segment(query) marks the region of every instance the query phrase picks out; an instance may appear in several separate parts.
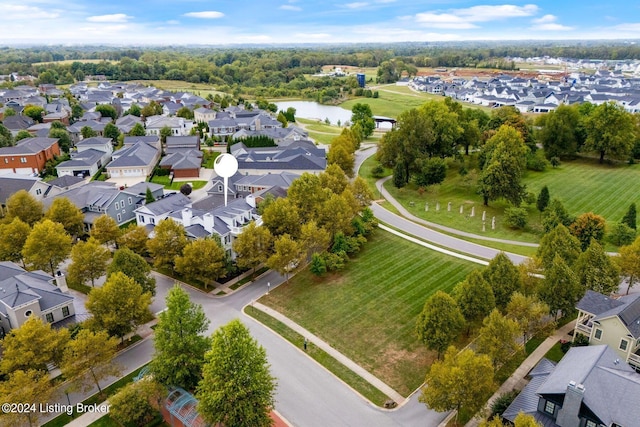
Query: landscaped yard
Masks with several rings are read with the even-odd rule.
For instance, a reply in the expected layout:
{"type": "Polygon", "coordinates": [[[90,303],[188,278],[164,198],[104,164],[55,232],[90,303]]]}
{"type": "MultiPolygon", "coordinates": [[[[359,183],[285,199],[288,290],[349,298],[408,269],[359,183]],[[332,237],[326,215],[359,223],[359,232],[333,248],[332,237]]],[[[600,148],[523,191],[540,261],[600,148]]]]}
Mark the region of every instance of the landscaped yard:
{"type": "Polygon", "coordinates": [[[306,269],[259,301],[281,312],[330,343],[337,349],[405,396],[415,390],[423,381],[427,368],[435,356],[418,341],[414,331],[416,319],[422,308],[426,299],[437,290],[449,291],[478,265],[425,249],[378,229],[358,256],[350,261],[344,271],[318,278],[306,269]]]}
{"type": "Polygon", "coordinates": [[[151,180],[151,182],[162,185],[169,190],[179,190],[182,185],[188,182],[188,183],[192,184],[192,187],[194,190],[202,188],[206,185],[207,181],[201,181],[197,180],[191,181],[175,181],[175,179],[173,183],[170,182],[170,176],[162,176],[154,175],[151,180]]]}

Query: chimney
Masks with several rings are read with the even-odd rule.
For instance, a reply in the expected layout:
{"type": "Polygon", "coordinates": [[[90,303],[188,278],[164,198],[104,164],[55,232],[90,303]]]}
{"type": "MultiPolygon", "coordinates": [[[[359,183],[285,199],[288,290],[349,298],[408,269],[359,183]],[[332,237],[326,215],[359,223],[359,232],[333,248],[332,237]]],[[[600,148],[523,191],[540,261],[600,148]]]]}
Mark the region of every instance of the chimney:
{"type": "Polygon", "coordinates": [[[189,208],[184,208],[181,213],[182,213],[182,224],[185,228],[191,226],[192,212],[189,208]]]}
{"type": "Polygon", "coordinates": [[[255,120],[255,130],[258,131],[262,130],[260,118],[258,116],[255,120]]]}
{"type": "Polygon", "coordinates": [[[205,213],[203,216],[203,228],[208,232],[206,233],[212,234],[214,229],[214,216],[210,213],[205,213]]]}
{"type": "Polygon", "coordinates": [[[66,278],[62,272],[57,270],[57,274],[55,278],[56,284],[58,288],[60,288],[61,292],[68,293],[69,290],[67,284],[66,278]]]}
{"type": "Polygon", "coordinates": [[[245,197],[245,199],[246,203],[250,205],[252,208],[256,208],[256,202],[255,197],[251,194],[250,194],[245,197]]]}
{"type": "Polygon", "coordinates": [[[577,384],[572,380],[567,387],[563,405],[558,412],[556,423],[561,427],[580,427],[580,419],[579,415],[585,389],[583,384],[577,384]]]}

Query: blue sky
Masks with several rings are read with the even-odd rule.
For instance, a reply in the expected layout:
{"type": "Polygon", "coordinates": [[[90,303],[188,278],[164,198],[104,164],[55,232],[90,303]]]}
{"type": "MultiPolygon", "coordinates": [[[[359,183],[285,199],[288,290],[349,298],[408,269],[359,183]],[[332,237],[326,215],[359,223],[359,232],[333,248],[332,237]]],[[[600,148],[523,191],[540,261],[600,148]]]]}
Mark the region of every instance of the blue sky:
{"type": "Polygon", "coordinates": [[[394,42],[409,41],[510,40],[545,39],[569,39],[574,40],[640,38],[640,2],[625,0],[578,0],[502,1],[479,0],[469,1],[445,0],[426,1],[374,0],[319,1],[315,0],[251,0],[227,1],[193,0],[0,0],[0,44],[108,44],[129,45],[283,43],[394,42]]]}

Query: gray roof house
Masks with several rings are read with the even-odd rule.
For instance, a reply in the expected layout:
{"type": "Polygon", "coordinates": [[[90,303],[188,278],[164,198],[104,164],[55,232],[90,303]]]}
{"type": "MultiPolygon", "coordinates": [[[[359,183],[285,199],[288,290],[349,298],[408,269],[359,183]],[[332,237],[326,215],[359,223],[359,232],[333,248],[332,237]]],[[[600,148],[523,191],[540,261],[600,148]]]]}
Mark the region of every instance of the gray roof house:
{"type": "Polygon", "coordinates": [[[171,136],[185,136],[189,134],[193,126],[193,122],[180,117],[151,116],[146,119],[146,127],[147,135],[160,135],[161,128],[167,127],[171,129],[171,136]]]}
{"type": "Polygon", "coordinates": [[[620,427],[637,426],[640,419],[640,406],[638,402],[640,394],[640,374],[636,373],[630,366],[620,360],[617,353],[605,345],[571,348],[556,366],[545,358],[530,372],[531,380],[501,416],[512,423],[520,412],[532,415],[538,423],[545,427],[620,427]]]}
{"type": "Polygon", "coordinates": [[[589,340],[590,345],[599,344],[607,344],[618,353],[618,357],[635,368],[640,369],[640,294],[626,295],[616,299],[587,289],[584,297],[577,303],[578,315],[574,332],[574,337],[578,334],[585,335],[589,340]]]}
{"type": "Polygon", "coordinates": [[[306,172],[315,173],[319,173],[325,170],[327,165],[326,154],[325,150],[317,147],[312,143],[308,141],[296,141],[285,147],[272,147],[250,148],[241,143],[234,144],[231,148],[231,152],[236,158],[238,162],[238,170],[246,174],[252,174],[259,175],[269,173],[289,172],[299,174],[306,172]]]}
{"type": "Polygon", "coordinates": [[[14,137],[22,130],[26,130],[34,125],[34,121],[30,117],[19,115],[15,115],[13,116],[7,116],[2,120],[2,124],[8,129],[9,129],[14,137]]]}
{"type": "Polygon", "coordinates": [[[127,115],[117,119],[115,123],[116,127],[123,133],[129,133],[133,127],[138,123],[142,123],[142,119],[134,115],[127,115]]]}
{"type": "Polygon", "coordinates": [[[71,153],[71,159],[60,163],[56,167],[58,176],[68,175],[88,177],[93,176],[104,166],[111,160],[111,155],[113,151],[113,146],[110,138],[94,137],[82,140],[76,144],[77,151],[71,153]]]}
{"type": "Polygon", "coordinates": [[[42,200],[47,196],[51,189],[51,184],[47,183],[36,177],[14,174],[9,174],[5,175],[0,175],[0,208],[5,208],[7,200],[10,196],[20,190],[25,190],[37,200],[42,200]]]}
{"type": "Polygon", "coordinates": [[[74,300],[73,296],[69,295],[64,276],[58,275],[55,279],[50,275],[42,271],[27,271],[12,262],[2,261],[0,265],[0,335],[3,336],[12,329],[20,327],[31,316],[36,316],[49,323],[54,324],[66,323],[73,319],[75,312],[73,304],[74,300]]]}
{"type": "Polygon", "coordinates": [[[139,177],[143,179],[151,175],[155,166],[160,158],[161,152],[155,145],[143,141],[139,141],[132,145],[128,145],[112,154],[113,159],[106,167],[107,174],[112,178],[125,177],[139,177]]]}
{"type": "Polygon", "coordinates": [[[147,187],[151,190],[153,197],[157,199],[163,197],[163,185],[147,182],[142,182],[131,187],[119,188],[113,183],[97,181],[91,181],[81,186],[72,188],[53,197],[44,200],[46,210],[56,197],[66,197],[84,213],[85,230],[90,230],[95,219],[104,214],[110,215],[119,225],[129,222],[135,218],[134,210],[145,201],[147,187]]]}

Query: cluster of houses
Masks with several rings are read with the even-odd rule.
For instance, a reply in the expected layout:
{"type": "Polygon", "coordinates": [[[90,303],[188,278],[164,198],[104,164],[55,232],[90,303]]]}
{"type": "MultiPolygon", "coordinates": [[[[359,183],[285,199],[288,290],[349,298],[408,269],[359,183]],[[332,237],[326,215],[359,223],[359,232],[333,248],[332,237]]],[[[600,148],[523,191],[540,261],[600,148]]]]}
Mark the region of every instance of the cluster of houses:
{"type": "Polygon", "coordinates": [[[640,112],[640,77],[629,77],[620,70],[597,70],[594,74],[574,73],[568,74],[556,79],[547,79],[529,78],[505,74],[485,79],[476,78],[468,79],[453,76],[444,78],[439,75],[415,77],[405,83],[415,90],[446,96],[463,102],[490,107],[513,106],[523,113],[546,113],[554,110],[561,104],[572,104],[588,102],[597,105],[612,101],[617,103],[630,113],[640,112]]]}

